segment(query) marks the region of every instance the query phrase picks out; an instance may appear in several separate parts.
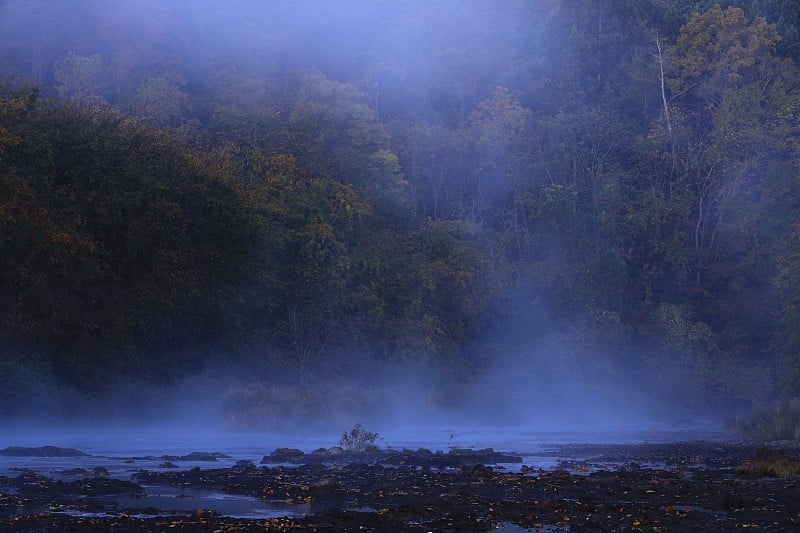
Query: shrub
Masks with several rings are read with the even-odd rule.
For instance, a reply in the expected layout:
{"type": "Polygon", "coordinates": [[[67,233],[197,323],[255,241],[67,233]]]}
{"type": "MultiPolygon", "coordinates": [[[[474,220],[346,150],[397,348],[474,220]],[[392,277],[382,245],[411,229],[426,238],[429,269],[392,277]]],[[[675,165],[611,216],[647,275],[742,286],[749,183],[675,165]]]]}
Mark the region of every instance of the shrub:
{"type": "Polygon", "coordinates": [[[739,468],[740,472],[772,477],[782,477],[800,474],[800,459],[789,453],[785,450],[778,450],[763,448],[756,451],[755,457],[747,462],[739,468]]]}
{"type": "Polygon", "coordinates": [[[338,446],[349,453],[364,453],[369,451],[373,451],[377,449],[375,442],[379,437],[379,433],[369,432],[362,428],[361,424],[357,424],[348,432],[343,433],[338,446]]]}

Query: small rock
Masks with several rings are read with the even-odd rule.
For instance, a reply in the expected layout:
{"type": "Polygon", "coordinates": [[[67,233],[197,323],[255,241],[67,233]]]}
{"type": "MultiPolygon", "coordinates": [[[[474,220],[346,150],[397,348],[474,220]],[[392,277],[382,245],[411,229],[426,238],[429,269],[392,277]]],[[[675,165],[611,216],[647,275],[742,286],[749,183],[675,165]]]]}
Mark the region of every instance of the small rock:
{"type": "Polygon", "coordinates": [[[293,448],[277,448],[269,455],[264,457],[261,462],[262,464],[271,463],[295,463],[304,462],[305,454],[301,450],[293,448]]]}
{"type": "Polygon", "coordinates": [[[109,471],[105,467],[101,466],[97,466],[91,470],[91,475],[96,476],[107,476],[109,475],[109,471]]]}

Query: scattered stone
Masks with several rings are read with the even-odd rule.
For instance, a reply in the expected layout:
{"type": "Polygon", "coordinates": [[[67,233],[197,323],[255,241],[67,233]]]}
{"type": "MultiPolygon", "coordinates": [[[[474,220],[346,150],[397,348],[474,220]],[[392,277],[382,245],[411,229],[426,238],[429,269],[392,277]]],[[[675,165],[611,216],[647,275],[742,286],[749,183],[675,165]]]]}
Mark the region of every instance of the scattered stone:
{"type": "Polygon", "coordinates": [[[490,531],[498,528],[558,531],[730,531],[742,528],[795,531],[800,510],[800,499],[796,498],[800,480],[795,474],[776,479],[741,471],[735,467],[753,458],[754,448],[746,444],[679,443],[675,444],[584,447],[585,455],[567,447],[576,472],[559,468],[534,470],[524,465],[519,472],[501,471],[479,462],[462,462],[456,467],[424,469],[409,463],[420,462],[454,464],[465,459],[495,457],[490,449],[453,453],[429,453],[407,450],[381,452],[379,462],[350,461],[349,453],[338,454],[336,460],[308,462],[297,466],[257,467],[247,460],[229,468],[197,468],[169,471],[140,471],[133,474],[134,483],[98,477],[67,483],[27,471],[14,478],[0,477],[0,531],[83,531],[113,530],[119,533],[174,531],[389,531],[490,531]],[[226,493],[303,506],[309,514],[252,520],[226,517],[213,508],[187,512],[148,508],[149,513],[115,504],[114,496],[145,494],[137,483],[226,493]],[[389,467],[382,465],[391,457],[409,462],[389,467]],[[580,466],[592,467],[589,472],[580,472],[580,466]]]}
{"type": "Polygon", "coordinates": [[[355,453],[346,451],[339,447],[319,448],[307,454],[298,449],[280,448],[262,459],[261,464],[278,464],[282,463],[299,464],[319,463],[354,464],[382,464],[386,465],[418,467],[426,469],[435,468],[457,468],[477,464],[522,463],[522,457],[498,452],[490,448],[477,450],[467,449],[455,449],[446,454],[442,452],[433,452],[424,448],[413,450],[406,449],[398,450],[391,449],[387,450],[371,449],[367,451],[355,453]]]}
{"type": "Polygon", "coordinates": [[[142,497],[146,495],[145,491],[142,487],[135,483],[128,481],[109,478],[90,478],[83,480],[74,482],[70,484],[66,484],[65,489],[66,494],[78,494],[86,496],[125,496],[142,497]]]}
{"type": "Polygon", "coordinates": [[[496,452],[491,448],[486,448],[477,450],[467,449],[452,449],[448,455],[452,457],[462,458],[470,461],[474,464],[521,463],[523,457],[502,453],[496,452]]]}
{"type": "Polygon", "coordinates": [[[86,496],[144,496],[145,492],[142,487],[129,481],[103,477],[88,478],[71,482],[66,482],[51,479],[32,471],[27,471],[12,479],[4,479],[2,484],[14,488],[17,494],[28,497],[57,497],[81,495],[86,496]]]}
{"type": "Polygon", "coordinates": [[[217,461],[217,459],[226,459],[231,457],[228,455],[217,452],[194,452],[180,457],[180,460],[189,461],[217,461]]]}

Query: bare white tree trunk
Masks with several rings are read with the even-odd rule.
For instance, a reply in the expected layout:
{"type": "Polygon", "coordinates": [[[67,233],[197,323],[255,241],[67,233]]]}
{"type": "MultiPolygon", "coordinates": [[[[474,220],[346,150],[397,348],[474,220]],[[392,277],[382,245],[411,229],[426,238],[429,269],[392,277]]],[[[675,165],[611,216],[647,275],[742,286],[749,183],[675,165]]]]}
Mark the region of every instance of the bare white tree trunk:
{"type": "Polygon", "coordinates": [[[665,82],[664,59],[660,42],[660,38],[656,35],[657,57],[659,68],[660,86],[666,124],[670,140],[672,160],[670,175],[674,173],[676,165],[676,147],[675,140],[666,92],[665,82]]]}

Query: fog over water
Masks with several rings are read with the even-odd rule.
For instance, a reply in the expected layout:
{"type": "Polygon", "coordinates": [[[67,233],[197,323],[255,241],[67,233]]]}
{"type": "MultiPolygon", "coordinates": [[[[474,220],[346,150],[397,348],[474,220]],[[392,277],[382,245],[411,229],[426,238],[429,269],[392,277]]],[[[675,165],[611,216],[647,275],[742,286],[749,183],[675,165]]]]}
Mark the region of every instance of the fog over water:
{"type": "MultiPolygon", "coordinates": [[[[0,438],[0,450],[9,446],[36,447],[46,445],[74,448],[90,455],[86,457],[0,457],[0,475],[8,475],[22,468],[29,468],[43,473],[79,467],[90,468],[105,466],[116,476],[126,476],[132,467],[122,459],[135,458],[135,468],[155,468],[164,461],[161,456],[178,456],[200,451],[222,453],[228,456],[211,463],[200,461],[180,461],[179,468],[186,469],[198,466],[220,468],[234,465],[237,460],[251,460],[257,465],[264,456],[279,448],[297,448],[307,453],[319,448],[327,448],[338,444],[340,435],[325,433],[314,436],[252,432],[233,432],[223,428],[171,425],[156,427],[141,427],[91,428],[71,427],[62,429],[17,427],[12,434],[0,438]]],[[[381,448],[415,450],[419,448],[446,452],[453,448],[470,449],[492,448],[522,455],[526,465],[551,466],[559,459],[546,452],[550,446],[570,443],[627,444],[672,442],[678,440],[727,440],[729,436],[710,425],[695,424],[690,426],[624,426],[594,431],[588,430],[560,431],[522,430],[518,427],[452,427],[443,429],[432,426],[397,427],[388,429],[376,442],[381,448]]]]}
{"type": "MultiPolygon", "coordinates": [[[[209,425],[182,426],[175,423],[157,427],[132,427],[128,425],[102,429],[72,426],[61,429],[17,427],[0,436],[0,451],[8,445],[33,447],[56,444],[79,450],[89,455],[77,457],[19,457],[0,455],[0,476],[14,478],[27,471],[71,483],[82,473],[101,468],[113,479],[128,480],[134,472],[149,471],[158,472],[168,468],[175,473],[195,469],[241,468],[236,462],[249,461],[258,465],[263,457],[278,448],[297,448],[307,453],[337,443],[336,435],[328,433],[315,436],[251,432],[234,432],[209,425]],[[212,450],[225,455],[214,461],[177,460],[164,465],[172,457],[212,450]]],[[[557,468],[562,460],[575,460],[575,455],[561,456],[552,452],[552,445],[574,442],[627,444],[669,442],[677,440],[716,439],[724,437],[709,427],[644,429],[628,427],[599,432],[582,430],[571,432],[520,431],[519,427],[461,429],[454,427],[443,431],[439,426],[416,427],[393,427],[376,443],[381,447],[393,450],[426,448],[435,451],[494,448],[520,455],[523,462],[496,466],[506,472],[519,472],[521,468],[548,469],[557,468]]],[[[275,501],[217,491],[184,487],[143,485],[146,495],[134,497],[117,496],[106,499],[119,508],[141,509],[148,508],[168,509],[172,512],[194,512],[198,509],[213,509],[227,516],[251,519],[307,515],[315,509],[307,503],[275,501]]],[[[615,468],[621,465],[612,461],[604,468],[615,468]]],[[[95,511],[82,516],[103,516],[95,511]]],[[[81,516],[81,511],[63,511],[81,516]]],[[[142,518],[153,518],[146,511],[142,518]]],[[[133,511],[127,515],[139,516],[133,511]]],[[[102,497],[93,500],[102,502],[102,497]]]]}
{"type": "MultiPolygon", "coordinates": [[[[2,317],[0,399],[0,447],[60,445],[103,456],[152,455],[208,450],[254,459],[278,447],[330,447],[355,423],[382,434],[380,445],[396,447],[489,447],[526,452],[549,442],[633,442],[722,437],[722,421],[776,395],[775,365],[759,357],[770,343],[763,306],[778,305],[766,274],[749,288],[764,299],[719,297],[724,285],[704,262],[745,255],[718,249],[701,250],[694,184],[641,185],[636,173],[663,178],[669,157],[650,33],[680,27],[666,15],[647,30],[630,13],[552,0],[494,2],[451,0],[425,2],[336,0],[220,1],[94,0],[71,2],[8,0],[0,2],[0,75],[38,85],[42,96],[76,106],[35,123],[67,138],[91,135],[67,124],[96,124],[82,112],[135,117],[153,144],[113,141],[109,161],[89,150],[72,161],[55,139],[15,159],[18,165],[58,152],[39,191],[58,191],[30,222],[55,248],[9,263],[22,289],[1,300],[14,309],[2,317]],[[152,175],[176,161],[190,171],[173,197],[152,175]],[[121,167],[146,164],[152,153],[153,165],[127,182],[115,174],[121,167]],[[158,131],[181,148],[156,154],[164,142],[158,131]],[[647,196],[667,189],[670,199],[647,196]]],[[[720,209],[714,238],[737,235],[720,209]]],[[[698,160],[684,175],[703,175],[706,158],[689,153],[698,160]]]]}

